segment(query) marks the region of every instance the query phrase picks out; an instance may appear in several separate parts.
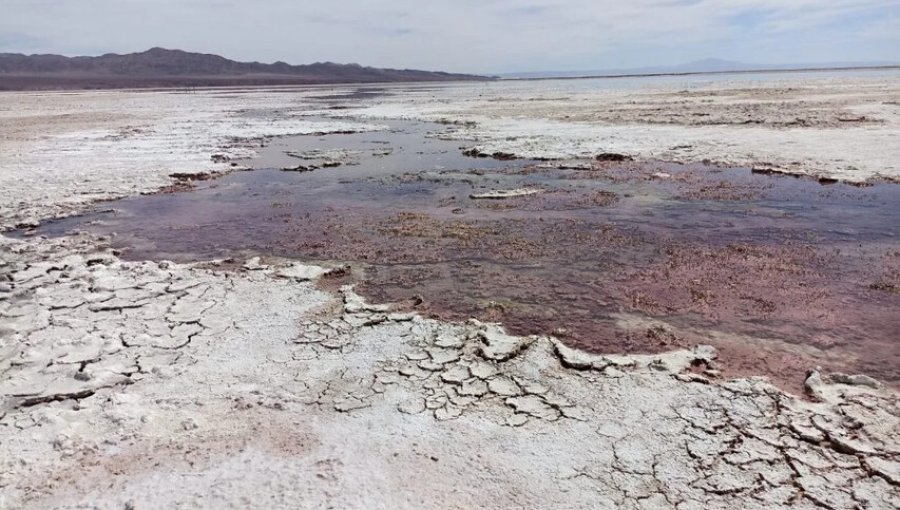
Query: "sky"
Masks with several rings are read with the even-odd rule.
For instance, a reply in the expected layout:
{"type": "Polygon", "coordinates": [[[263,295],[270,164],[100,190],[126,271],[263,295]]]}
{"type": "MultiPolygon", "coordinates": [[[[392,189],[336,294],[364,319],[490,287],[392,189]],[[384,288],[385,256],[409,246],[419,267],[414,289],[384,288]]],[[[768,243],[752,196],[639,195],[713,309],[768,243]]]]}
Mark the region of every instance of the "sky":
{"type": "Polygon", "coordinates": [[[0,52],[82,55],[139,52],[157,46],[218,54],[241,61],[284,61],[294,64],[327,61],[387,67],[482,73],[618,69],[677,64],[707,58],[719,58],[757,64],[777,64],[864,61],[900,61],[900,0],[335,0],[323,1],[295,0],[0,0],[0,52]]]}

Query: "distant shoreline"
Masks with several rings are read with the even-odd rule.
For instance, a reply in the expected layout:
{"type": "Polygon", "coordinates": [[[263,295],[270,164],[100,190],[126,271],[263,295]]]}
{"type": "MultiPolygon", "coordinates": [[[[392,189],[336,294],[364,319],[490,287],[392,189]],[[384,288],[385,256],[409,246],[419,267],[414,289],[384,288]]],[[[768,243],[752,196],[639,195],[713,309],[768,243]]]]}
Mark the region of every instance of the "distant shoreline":
{"type": "Polygon", "coordinates": [[[70,92],[100,90],[153,90],[216,89],[266,87],[293,87],[362,86],[373,86],[443,84],[465,82],[503,82],[640,78],[667,77],[802,73],[807,72],[900,70],[899,65],[871,66],[814,67],[787,69],[761,69],[726,71],[707,71],[651,73],[591,74],[580,76],[543,76],[539,77],[463,76],[422,77],[394,80],[312,79],[299,76],[254,74],[201,76],[181,75],[137,76],[91,75],[79,73],[27,73],[0,74],[0,92],[70,92]]]}
{"type": "Polygon", "coordinates": [[[783,68],[718,71],[669,72],[653,73],[632,73],[603,75],[605,74],[597,74],[578,76],[552,76],[530,77],[498,77],[499,81],[536,81],[559,80],[603,79],[624,78],[636,78],[678,76],[714,75],[737,74],[763,74],[809,72],[867,70],[900,70],[900,64],[895,65],[877,66],[822,67],[817,67],[782,69],[783,68]]]}

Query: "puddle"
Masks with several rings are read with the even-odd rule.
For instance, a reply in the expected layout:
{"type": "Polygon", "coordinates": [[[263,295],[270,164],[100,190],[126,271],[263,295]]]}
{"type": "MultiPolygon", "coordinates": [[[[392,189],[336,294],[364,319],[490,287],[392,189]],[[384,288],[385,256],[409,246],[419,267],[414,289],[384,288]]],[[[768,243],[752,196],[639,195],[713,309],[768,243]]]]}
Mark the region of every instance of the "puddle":
{"type": "Polygon", "coordinates": [[[753,173],[748,169],[658,163],[592,162],[587,169],[559,169],[556,164],[464,157],[465,144],[433,137],[454,127],[419,122],[389,122],[390,131],[274,139],[251,164],[258,169],[198,183],[193,191],[128,198],[101,206],[113,210],[47,223],[29,234],[59,236],[79,229],[110,236],[124,258],[187,261],[257,254],[352,262],[360,274],[359,291],[373,300],[404,302],[426,314],[449,319],[477,318],[502,322],[516,333],[554,333],[572,345],[598,352],[654,352],[709,342],[719,347],[728,375],[769,375],[797,392],[806,370],[818,365],[833,370],[868,373],[896,385],[900,379],[900,186],[884,184],[862,187],[753,173]],[[472,199],[490,192],[525,189],[529,194],[503,199],[472,199]],[[281,167],[318,167],[310,171],[281,171],[281,167]]]}

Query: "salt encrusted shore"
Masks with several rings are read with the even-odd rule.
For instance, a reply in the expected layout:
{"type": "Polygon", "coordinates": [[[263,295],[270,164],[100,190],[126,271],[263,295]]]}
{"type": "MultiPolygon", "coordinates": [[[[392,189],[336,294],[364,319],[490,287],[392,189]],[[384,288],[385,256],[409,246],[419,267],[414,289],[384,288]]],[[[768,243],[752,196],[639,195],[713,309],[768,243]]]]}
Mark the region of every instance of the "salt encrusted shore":
{"type": "Polygon", "coordinates": [[[773,80],[696,83],[669,82],[633,85],[629,80],[569,81],[479,84],[376,98],[372,105],[341,112],[352,116],[421,118],[458,124],[458,138],[479,140],[475,152],[513,154],[520,157],[547,158],[590,157],[599,153],[621,153],[639,158],[684,162],[710,161],[727,165],[750,167],[859,183],[875,179],[899,179],[900,171],[900,71],[857,77],[832,77],[813,74],[777,77],[773,80]]]}
{"type": "MultiPolygon", "coordinates": [[[[705,347],[655,356],[593,356],[569,349],[548,337],[511,337],[495,324],[447,324],[364,302],[349,287],[333,293],[318,290],[313,281],[328,271],[285,260],[248,260],[239,268],[119,260],[101,239],[78,235],[59,240],[0,238],[0,508],[324,508],[896,508],[900,503],[900,402],[895,391],[863,376],[810,373],[808,400],[785,394],[762,379],[722,381],[703,368],[715,367],[715,352],[705,347]]],[[[691,157],[754,164],[744,156],[763,151],[768,165],[790,162],[793,170],[857,180],[897,176],[897,80],[857,79],[814,81],[703,89],[722,123],[702,126],[669,125],[685,107],[682,90],[571,92],[500,84],[395,90],[393,94],[357,105],[353,118],[323,122],[305,117],[329,113],[315,97],[333,90],[40,94],[0,94],[0,228],[81,212],[97,200],[148,192],[171,183],[170,174],[230,171],[232,158],[248,155],[267,135],[378,129],[377,118],[404,116],[455,121],[460,138],[475,135],[485,150],[548,156],[622,151],[636,157],[679,155],[672,143],[691,144],[691,157]],[[606,118],[636,93],[661,104],[654,118],[642,115],[647,98],[616,118],[606,118]],[[735,122],[745,110],[768,120],[750,127],[735,122]],[[800,116],[809,126],[787,126],[773,120],[800,116]],[[865,113],[865,121],[839,120],[846,112],[865,113]],[[596,118],[563,118],[577,111],[596,118]]]]}

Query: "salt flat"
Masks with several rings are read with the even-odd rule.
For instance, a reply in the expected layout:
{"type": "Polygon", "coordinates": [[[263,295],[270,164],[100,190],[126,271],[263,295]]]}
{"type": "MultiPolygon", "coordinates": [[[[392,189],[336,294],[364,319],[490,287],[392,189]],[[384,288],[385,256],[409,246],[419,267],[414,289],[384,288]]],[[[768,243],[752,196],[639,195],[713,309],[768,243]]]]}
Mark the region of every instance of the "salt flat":
{"type": "Polygon", "coordinates": [[[836,75],[776,75],[765,78],[744,77],[738,81],[699,79],[687,82],[677,79],[643,82],[628,79],[505,83],[469,86],[437,91],[431,89],[384,100],[358,113],[376,116],[397,116],[475,122],[475,127],[461,131],[461,136],[478,138],[485,152],[511,152],[524,157],[561,157],[588,156],[602,152],[618,152],[672,161],[700,161],[705,159],[736,166],[756,166],[858,182],[878,177],[895,179],[898,175],[900,100],[898,89],[900,73],[895,71],[852,77],[836,75]]]}
{"type": "MultiPolygon", "coordinates": [[[[654,356],[587,355],[547,337],[514,337],[491,323],[445,323],[365,302],[350,289],[315,285],[323,272],[291,260],[254,258],[228,263],[123,262],[108,247],[108,240],[85,234],[59,239],[0,237],[0,508],[324,508],[547,508],[896,508],[900,503],[900,408],[896,390],[862,375],[810,372],[807,399],[783,393],[763,379],[723,380],[714,376],[715,352],[705,346],[654,356]]],[[[895,75],[800,75],[748,81],[592,88],[579,81],[384,88],[384,95],[333,105],[325,96],[352,95],[353,89],[265,89],[180,92],[103,92],[0,95],[0,228],[5,230],[87,210],[99,201],[147,192],[172,184],[171,174],[239,171],[232,160],[252,155],[268,136],[384,129],[383,119],[418,118],[456,123],[458,139],[475,139],[480,150],[534,157],[576,157],[608,152],[678,161],[710,160],[858,182],[898,178],[900,83],[895,75]]]]}

